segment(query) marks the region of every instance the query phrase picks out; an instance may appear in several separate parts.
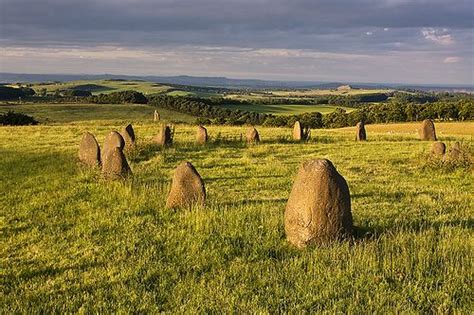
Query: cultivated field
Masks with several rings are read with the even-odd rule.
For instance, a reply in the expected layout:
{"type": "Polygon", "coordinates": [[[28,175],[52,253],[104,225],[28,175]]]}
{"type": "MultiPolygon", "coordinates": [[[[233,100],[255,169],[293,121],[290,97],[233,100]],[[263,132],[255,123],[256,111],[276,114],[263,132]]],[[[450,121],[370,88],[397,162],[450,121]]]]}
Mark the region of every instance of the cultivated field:
{"type": "Polygon", "coordinates": [[[317,97],[322,96],[348,96],[369,94],[378,93],[386,93],[393,92],[393,90],[387,89],[350,89],[346,90],[328,89],[302,89],[280,90],[276,89],[274,90],[252,91],[245,93],[234,94],[230,93],[226,93],[226,97],[231,99],[252,100],[279,99],[279,98],[288,99],[299,99],[304,98],[304,99],[317,97]]]}
{"type": "MultiPolygon", "coordinates": [[[[258,128],[263,142],[249,147],[239,141],[246,127],[208,126],[212,142],[204,147],[194,144],[195,126],[176,124],[175,146],[162,150],[150,144],[159,127],[151,121],[147,105],[129,109],[125,105],[105,105],[102,110],[77,104],[79,113],[50,106],[42,112],[41,105],[34,105],[38,118],[55,124],[21,127],[0,127],[0,181],[2,292],[1,297],[2,313],[79,312],[84,313],[121,312],[295,312],[384,313],[388,312],[421,313],[470,313],[473,308],[473,172],[462,168],[450,171],[428,166],[426,158],[431,143],[416,140],[417,124],[367,125],[368,142],[355,143],[352,128],[336,130],[313,130],[311,142],[300,144],[290,142],[291,129],[258,128]],[[283,214],[294,177],[301,162],[313,158],[329,158],[349,183],[356,234],[355,239],[298,251],[287,243],[283,227],[283,214]],[[82,168],[77,162],[77,148],[83,132],[90,131],[102,142],[109,131],[123,127],[132,121],[138,140],[138,149],[127,154],[134,176],[125,182],[105,182],[98,173],[82,168]],[[164,205],[173,169],[184,160],[192,162],[205,181],[208,197],[207,207],[188,210],[165,210],[164,205]]],[[[439,138],[449,145],[458,140],[472,147],[474,123],[436,123],[439,138]]],[[[170,112],[164,118],[170,121],[186,121],[170,112]]]]}

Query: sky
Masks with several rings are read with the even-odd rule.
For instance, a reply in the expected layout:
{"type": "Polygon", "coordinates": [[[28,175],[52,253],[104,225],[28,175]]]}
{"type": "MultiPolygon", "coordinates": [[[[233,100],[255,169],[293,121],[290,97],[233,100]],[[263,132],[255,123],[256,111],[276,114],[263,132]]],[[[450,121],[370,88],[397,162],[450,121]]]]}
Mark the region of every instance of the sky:
{"type": "Polygon", "coordinates": [[[474,84],[474,0],[144,0],[0,0],[0,72],[27,73],[160,75],[224,76],[232,78],[250,78],[278,80],[433,84],[474,84]]]}

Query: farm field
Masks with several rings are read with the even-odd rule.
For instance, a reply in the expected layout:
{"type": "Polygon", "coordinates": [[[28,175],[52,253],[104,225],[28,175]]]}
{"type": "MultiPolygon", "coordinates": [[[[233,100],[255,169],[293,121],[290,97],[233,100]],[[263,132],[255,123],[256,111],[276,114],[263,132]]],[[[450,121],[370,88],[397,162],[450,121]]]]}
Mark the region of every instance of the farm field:
{"type": "Polygon", "coordinates": [[[344,108],[348,112],[355,110],[352,108],[339,106],[323,105],[318,105],[310,104],[312,105],[298,104],[277,104],[273,105],[261,104],[241,104],[237,105],[232,104],[228,105],[218,105],[221,107],[235,110],[236,109],[253,112],[272,114],[276,115],[280,115],[301,114],[311,112],[319,112],[323,114],[331,113],[338,108],[344,108]]]}
{"type": "Polygon", "coordinates": [[[394,91],[390,89],[350,89],[346,90],[326,89],[302,89],[280,90],[276,89],[274,90],[254,91],[250,91],[247,93],[241,93],[237,94],[227,93],[226,97],[231,99],[252,100],[258,100],[275,98],[294,99],[307,98],[323,96],[345,96],[360,95],[378,93],[388,93],[394,91]]]}
{"type": "MultiPolygon", "coordinates": [[[[111,105],[100,110],[85,104],[75,115],[50,105],[31,113],[50,123],[36,126],[0,127],[0,182],[1,236],[2,313],[74,312],[89,313],[118,312],[264,312],[296,312],[383,313],[388,312],[421,313],[469,313],[473,306],[473,176],[473,171],[460,168],[448,171],[427,165],[426,159],[431,143],[416,140],[416,124],[367,125],[368,142],[354,142],[354,129],[313,130],[309,143],[290,142],[291,129],[257,127],[263,143],[248,146],[239,141],[247,127],[208,126],[211,142],[204,147],[194,144],[195,125],[176,124],[175,145],[164,150],[153,146],[150,139],[159,131],[146,105],[133,110],[125,105],[111,105]],[[350,189],[356,234],[353,240],[300,250],[293,248],[285,239],[283,215],[294,178],[301,162],[313,158],[329,158],[346,179],[350,189]],[[83,132],[91,131],[101,144],[109,131],[121,128],[132,121],[138,140],[137,149],[126,153],[134,176],[126,181],[105,182],[97,171],[85,169],[78,164],[77,149],[83,132]],[[166,210],[164,206],[174,168],[182,161],[191,161],[203,178],[208,195],[207,207],[185,210],[166,210]],[[123,113],[113,113],[118,107],[123,113]]],[[[474,123],[436,123],[438,135],[450,147],[456,140],[472,148],[474,123]]],[[[185,120],[170,113],[162,115],[169,121],[185,120]]]]}

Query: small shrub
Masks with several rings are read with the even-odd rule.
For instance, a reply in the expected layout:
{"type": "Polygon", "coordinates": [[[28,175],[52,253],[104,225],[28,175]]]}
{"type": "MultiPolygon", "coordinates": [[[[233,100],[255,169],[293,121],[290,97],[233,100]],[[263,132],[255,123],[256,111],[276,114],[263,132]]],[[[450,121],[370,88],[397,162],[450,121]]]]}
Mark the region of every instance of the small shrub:
{"type": "Polygon", "coordinates": [[[0,125],[9,125],[13,126],[30,125],[37,125],[38,123],[39,122],[32,117],[25,114],[13,112],[14,111],[8,111],[7,113],[1,114],[0,115],[0,125]]]}

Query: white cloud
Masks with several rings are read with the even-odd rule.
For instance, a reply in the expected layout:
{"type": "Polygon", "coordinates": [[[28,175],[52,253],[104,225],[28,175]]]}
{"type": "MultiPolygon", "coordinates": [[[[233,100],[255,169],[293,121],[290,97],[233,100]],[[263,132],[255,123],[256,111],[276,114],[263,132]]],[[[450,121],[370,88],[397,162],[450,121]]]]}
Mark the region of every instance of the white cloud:
{"type": "Polygon", "coordinates": [[[422,28],[421,32],[425,39],[430,40],[438,44],[443,45],[451,45],[455,43],[454,39],[451,34],[449,34],[447,29],[422,28]]]}
{"type": "Polygon", "coordinates": [[[368,31],[367,33],[366,31],[366,35],[369,36],[373,35],[373,32],[368,31]]]}
{"type": "Polygon", "coordinates": [[[449,56],[451,57],[446,57],[443,61],[443,63],[449,64],[456,63],[460,62],[462,58],[454,56],[449,56]]]}

